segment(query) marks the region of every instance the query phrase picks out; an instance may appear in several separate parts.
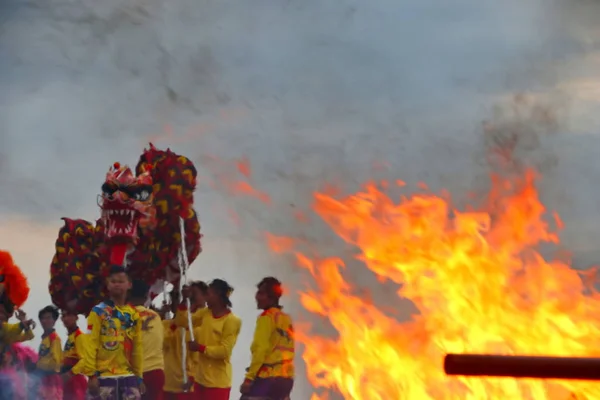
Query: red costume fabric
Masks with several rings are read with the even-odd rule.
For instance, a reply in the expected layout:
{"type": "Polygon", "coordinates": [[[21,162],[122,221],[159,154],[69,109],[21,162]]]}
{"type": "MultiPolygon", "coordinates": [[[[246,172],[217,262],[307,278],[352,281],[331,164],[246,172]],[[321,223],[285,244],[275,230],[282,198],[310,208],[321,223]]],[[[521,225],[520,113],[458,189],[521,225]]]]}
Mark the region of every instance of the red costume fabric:
{"type": "Polygon", "coordinates": [[[195,399],[202,400],[229,400],[230,396],[231,388],[211,388],[205,387],[196,383],[194,390],[195,395],[195,399]]]}
{"type": "Polygon", "coordinates": [[[75,400],[85,400],[87,391],[87,378],[83,375],[75,375],[70,378],[64,382],[63,389],[63,393],[64,399],[75,400]]]}
{"type": "Polygon", "coordinates": [[[61,376],[58,374],[50,374],[39,377],[40,380],[37,385],[37,397],[35,398],[46,400],[63,400],[63,382],[61,376]]]}
{"type": "Polygon", "coordinates": [[[163,389],[165,382],[165,377],[164,372],[161,368],[156,370],[148,371],[143,374],[143,378],[146,389],[146,393],[142,395],[142,400],[164,400],[164,393],[163,389]]]}

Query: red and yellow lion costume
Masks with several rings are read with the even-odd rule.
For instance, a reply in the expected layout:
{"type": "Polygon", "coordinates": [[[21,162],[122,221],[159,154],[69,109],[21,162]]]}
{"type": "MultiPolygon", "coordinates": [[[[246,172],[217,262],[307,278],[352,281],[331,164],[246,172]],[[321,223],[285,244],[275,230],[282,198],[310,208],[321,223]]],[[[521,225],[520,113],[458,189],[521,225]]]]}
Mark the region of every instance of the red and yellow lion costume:
{"type": "Polygon", "coordinates": [[[104,278],[112,265],[125,265],[132,279],[141,279],[151,285],[155,294],[159,293],[163,282],[178,283],[182,243],[181,236],[181,223],[183,223],[186,254],[190,265],[201,251],[200,226],[197,215],[193,208],[193,195],[196,185],[197,171],[190,160],[169,150],[161,151],[150,144],[150,148],[143,153],[135,169],[135,176],[130,168],[116,163],[109,169],[98,200],[102,215],[94,224],[85,220],[64,218],[65,224],[60,230],[55,246],[56,252],[50,267],[51,276],[49,290],[53,303],[60,308],[71,308],[84,315],[104,297],[104,278]]]}
{"type": "Polygon", "coordinates": [[[15,263],[10,253],[6,251],[0,250],[0,304],[4,305],[8,312],[15,307],[18,308],[24,304],[28,297],[30,289],[27,279],[19,267],[15,263]]]}

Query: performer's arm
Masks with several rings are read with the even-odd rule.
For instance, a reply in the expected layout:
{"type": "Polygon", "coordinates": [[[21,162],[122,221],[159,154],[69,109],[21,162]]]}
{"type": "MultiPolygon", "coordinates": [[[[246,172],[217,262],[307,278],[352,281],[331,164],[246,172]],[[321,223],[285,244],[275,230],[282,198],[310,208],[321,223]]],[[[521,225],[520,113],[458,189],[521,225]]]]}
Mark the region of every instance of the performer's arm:
{"type": "Polygon", "coordinates": [[[3,327],[5,339],[8,343],[22,342],[30,340],[34,338],[33,332],[29,325],[21,322],[13,324],[5,323],[3,327]]]}
{"type": "Polygon", "coordinates": [[[253,381],[256,377],[261,367],[264,363],[270,349],[270,340],[271,334],[274,328],[273,319],[267,315],[261,315],[257,320],[253,341],[251,347],[252,356],[250,365],[247,371],[245,378],[246,380],[253,381]]]}
{"type": "MultiPolygon", "coordinates": [[[[75,348],[79,358],[78,362],[71,368],[70,372],[74,375],[88,375],[86,369],[86,358],[89,357],[89,351],[87,341],[88,341],[87,336],[88,335],[80,334],[75,337],[75,348]]],[[[93,370],[92,375],[94,371],[93,370]]]]}
{"type": "Polygon", "coordinates": [[[31,340],[34,338],[34,334],[32,329],[28,326],[25,327],[25,328],[18,337],[16,341],[19,342],[23,342],[31,340]]]}
{"type": "Polygon", "coordinates": [[[142,320],[140,317],[136,322],[135,326],[135,330],[133,340],[132,363],[132,372],[139,378],[143,378],[143,355],[142,332],[142,320]]]}
{"type": "Polygon", "coordinates": [[[217,345],[207,346],[200,344],[199,351],[209,357],[215,359],[225,359],[231,356],[234,345],[235,346],[241,327],[241,320],[237,318],[230,318],[224,323],[221,343],[217,345]]]}
{"type": "Polygon", "coordinates": [[[188,315],[189,311],[185,303],[181,303],[178,307],[175,313],[174,320],[175,324],[179,327],[188,328],[188,315]]]}
{"type": "Polygon", "coordinates": [[[101,320],[97,313],[93,311],[91,311],[88,317],[88,328],[86,352],[84,367],[85,374],[89,376],[94,376],[97,372],[97,356],[100,345],[101,320]]]}

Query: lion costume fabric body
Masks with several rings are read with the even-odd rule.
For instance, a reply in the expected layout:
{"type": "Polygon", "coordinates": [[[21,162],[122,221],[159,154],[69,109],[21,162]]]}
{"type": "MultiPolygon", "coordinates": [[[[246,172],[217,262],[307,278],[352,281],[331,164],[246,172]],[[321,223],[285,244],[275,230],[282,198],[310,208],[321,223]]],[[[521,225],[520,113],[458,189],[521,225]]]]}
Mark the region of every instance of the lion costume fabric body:
{"type": "MultiPolygon", "coordinates": [[[[150,148],[143,153],[135,169],[135,174],[126,166],[115,163],[108,172],[97,202],[101,209],[101,217],[95,224],[81,219],[63,218],[65,225],[61,228],[55,245],[56,251],[50,267],[51,276],[49,287],[52,302],[61,309],[69,308],[86,315],[105,296],[104,279],[112,265],[121,265],[126,267],[132,279],[141,279],[158,289],[165,280],[176,285],[179,281],[180,253],[182,247],[180,222],[183,221],[186,254],[190,265],[201,251],[200,226],[197,215],[193,208],[193,193],[195,189],[197,171],[190,160],[169,150],[161,151],[150,144],[150,148]]],[[[153,289],[155,295],[161,290],[153,289]]]]}

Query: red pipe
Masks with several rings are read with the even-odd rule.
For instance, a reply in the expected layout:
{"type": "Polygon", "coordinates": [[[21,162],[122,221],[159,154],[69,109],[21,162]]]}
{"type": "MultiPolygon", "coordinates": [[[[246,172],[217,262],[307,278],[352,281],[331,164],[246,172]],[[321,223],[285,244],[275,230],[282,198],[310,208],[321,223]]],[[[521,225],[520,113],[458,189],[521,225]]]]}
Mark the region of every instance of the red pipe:
{"type": "Polygon", "coordinates": [[[529,356],[509,356],[465,354],[447,354],[444,361],[444,371],[448,375],[503,377],[549,379],[600,380],[600,358],[551,357],[529,356]]]}

